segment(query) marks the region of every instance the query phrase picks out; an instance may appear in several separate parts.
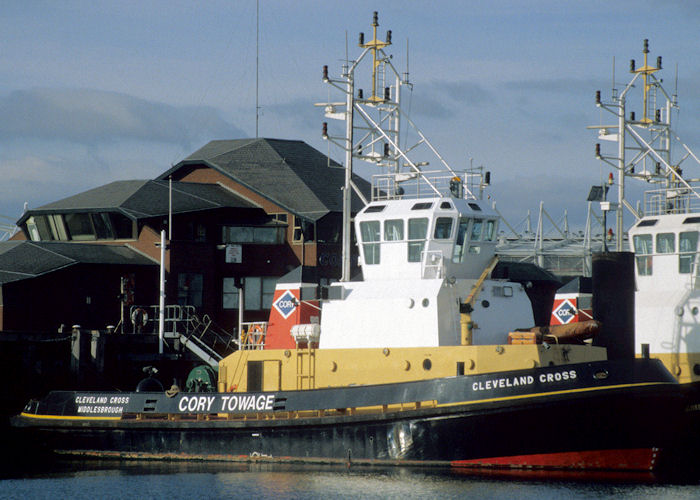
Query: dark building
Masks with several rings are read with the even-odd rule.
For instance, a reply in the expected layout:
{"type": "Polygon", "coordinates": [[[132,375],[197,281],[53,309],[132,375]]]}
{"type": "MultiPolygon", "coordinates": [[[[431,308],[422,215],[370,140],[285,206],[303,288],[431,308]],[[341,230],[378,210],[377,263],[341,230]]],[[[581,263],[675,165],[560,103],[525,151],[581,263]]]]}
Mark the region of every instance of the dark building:
{"type": "MultiPolygon", "coordinates": [[[[0,243],[0,330],[54,331],[61,325],[79,324],[85,328],[104,329],[108,324],[130,331],[136,327],[130,319],[135,306],[157,304],[160,257],[160,231],[165,230],[168,238],[165,264],[167,275],[166,304],[192,306],[200,319],[206,317],[223,330],[232,332],[237,324],[239,312],[239,286],[244,290],[245,321],[266,320],[277,279],[301,264],[316,267],[322,282],[340,278],[342,195],[344,168],[301,141],[266,139],[248,139],[211,142],[153,180],[117,181],[26,212],[18,222],[23,232],[14,238],[30,240],[0,243]]],[[[353,182],[369,197],[370,185],[357,176],[353,182]]],[[[360,207],[356,197],[353,208],[360,207]]]]}

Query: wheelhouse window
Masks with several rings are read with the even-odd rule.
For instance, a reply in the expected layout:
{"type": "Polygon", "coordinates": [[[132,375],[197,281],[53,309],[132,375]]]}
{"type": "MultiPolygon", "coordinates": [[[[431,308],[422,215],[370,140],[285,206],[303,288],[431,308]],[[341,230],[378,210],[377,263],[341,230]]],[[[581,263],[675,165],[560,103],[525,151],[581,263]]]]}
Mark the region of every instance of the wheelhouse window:
{"type": "Polygon", "coordinates": [[[401,219],[394,219],[392,220],[386,220],[384,223],[384,241],[400,241],[404,239],[404,221],[401,219]]]}
{"type": "Polygon", "coordinates": [[[660,233],[656,235],[656,252],[660,254],[675,253],[675,233],[660,233]]]}
{"type": "Polygon", "coordinates": [[[652,244],[652,236],[649,234],[644,234],[642,235],[635,235],[633,241],[638,275],[643,276],[652,275],[652,255],[653,251],[652,244]]]}
{"type": "Polygon", "coordinates": [[[408,220],[408,262],[420,262],[422,252],[424,248],[428,230],[428,218],[413,218],[408,220]]]}
{"type": "Polygon", "coordinates": [[[487,220],[486,223],[484,236],[484,240],[487,241],[493,241],[494,237],[495,237],[496,227],[496,221],[494,220],[487,220]]]}
{"type": "Polygon", "coordinates": [[[380,225],[380,221],[364,221],[360,223],[360,229],[364,255],[366,264],[370,265],[372,264],[380,264],[380,243],[381,238],[380,225]]]}
{"type": "MultiPolygon", "coordinates": [[[[478,242],[481,240],[483,231],[483,219],[474,219],[472,225],[470,239],[470,243],[478,242]]],[[[480,254],[481,246],[477,244],[470,244],[468,251],[468,253],[473,254],[480,254]]]]}
{"type": "Polygon", "coordinates": [[[480,241],[481,239],[483,223],[483,220],[479,219],[475,219],[472,226],[470,241],[480,241]]]}
{"type": "Polygon", "coordinates": [[[679,235],[679,273],[684,274],[691,274],[694,270],[695,257],[697,252],[698,236],[698,231],[692,231],[690,232],[681,232],[679,235]]]}
{"type": "Polygon", "coordinates": [[[452,231],[453,219],[449,217],[438,217],[436,221],[434,233],[434,238],[437,240],[442,240],[449,239],[452,231]]]}
{"type": "Polygon", "coordinates": [[[468,218],[460,218],[458,227],[457,231],[457,235],[453,252],[453,262],[458,263],[463,262],[466,253],[468,230],[470,219],[468,218]]]}

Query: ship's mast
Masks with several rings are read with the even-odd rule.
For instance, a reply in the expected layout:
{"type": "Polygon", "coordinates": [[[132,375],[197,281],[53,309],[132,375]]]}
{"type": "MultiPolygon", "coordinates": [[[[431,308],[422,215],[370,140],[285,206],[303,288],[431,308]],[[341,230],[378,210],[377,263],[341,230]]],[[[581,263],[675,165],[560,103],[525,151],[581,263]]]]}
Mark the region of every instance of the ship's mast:
{"type": "MultiPolygon", "coordinates": [[[[630,61],[631,80],[620,93],[613,87],[612,102],[604,103],[601,99],[601,91],[596,91],[596,106],[608,111],[617,118],[617,124],[591,126],[587,128],[598,129],[598,138],[603,141],[617,142],[617,155],[606,154],[601,149],[601,143],[596,144],[596,158],[609,165],[617,171],[618,201],[612,208],[616,210],[616,251],[622,251],[623,236],[624,232],[623,213],[625,208],[638,219],[644,216],[625,199],[625,178],[633,178],[652,183],[662,184],[666,187],[681,186],[691,189],[688,183],[682,176],[681,164],[690,157],[700,164],[697,157],[693,153],[678,137],[671,127],[672,110],[677,107],[677,96],[668,94],[656,74],[662,67],[662,57],[657,57],[656,66],[650,66],[648,60],[648,40],[645,39],[643,49],[643,66],[637,69],[635,60],[630,61]],[[627,97],[635,88],[635,84],[642,79],[642,119],[637,119],[635,111],[627,112],[627,97]],[[676,161],[672,159],[672,145],[676,141],[685,152],[683,157],[676,161]]],[[[614,178],[611,172],[611,185],[614,178]]]]}
{"type": "MultiPolygon", "coordinates": [[[[428,149],[445,171],[456,177],[458,176],[400,107],[402,86],[410,85],[407,72],[402,79],[391,61],[391,57],[384,50],[392,44],[392,32],[387,30],[385,40],[378,40],[378,13],[374,12],[372,25],[372,40],[365,41],[364,33],[360,33],[358,46],[363,50],[356,61],[348,61],[344,64],[340,78],[330,78],[327,65],[323,67],[323,80],[346,95],[344,101],[320,103],[315,105],[325,107],[325,117],[345,121],[344,136],[333,136],[328,129],[328,123],[324,121],[322,136],[345,151],[345,179],[343,193],[342,281],[348,281],[350,277],[351,221],[351,202],[353,190],[364,203],[369,202],[353,181],[353,160],[357,159],[374,164],[381,168],[386,177],[384,183],[373,187],[373,197],[380,193],[385,197],[399,196],[403,192],[400,184],[406,180],[420,178],[428,190],[440,195],[438,187],[423,175],[422,169],[428,162],[414,162],[407,154],[415,154],[419,147],[428,149]],[[365,59],[369,60],[371,55],[371,87],[366,98],[364,89],[355,89],[356,73],[365,59]],[[400,134],[403,122],[407,122],[418,138],[417,142],[407,145],[400,145],[400,134]]],[[[468,191],[464,196],[473,197],[468,191]]]]}

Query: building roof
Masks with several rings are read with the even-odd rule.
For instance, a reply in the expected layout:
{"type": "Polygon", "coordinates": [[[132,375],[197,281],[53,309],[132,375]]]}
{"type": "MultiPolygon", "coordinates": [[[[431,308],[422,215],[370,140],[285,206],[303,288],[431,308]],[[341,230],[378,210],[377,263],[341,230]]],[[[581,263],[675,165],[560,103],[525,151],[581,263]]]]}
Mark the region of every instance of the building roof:
{"type": "MultiPolygon", "coordinates": [[[[179,179],[197,165],[204,165],[217,171],[250,189],[284,209],[313,221],[317,220],[330,212],[342,212],[342,188],[344,184],[345,170],[341,165],[302,141],[259,138],[255,139],[223,140],[212,141],[157,178],[164,180],[171,175],[179,179]]],[[[358,176],[353,176],[354,184],[369,198],[371,187],[367,181],[358,176]]],[[[353,193],[353,211],[359,210],[362,206],[358,197],[353,193]]]]}
{"type": "Polygon", "coordinates": [[[155,261],[134,250],[126,245],[114,245],[56,242],[10,241],[0,243],[0,284],[32,278],[78,264],[144,265],[151,266],[158,265],[155,261]]]}
{"type": "MultiPolygon", "coordinates": [[[[52,213],[91,212],[119,212],[134,220],[167,215],[169,211],[169,180],[125,180],[110,183],[25,212],[18,224],[23,223],[29,216],[52,213]]],[[[221,186],[212,184],[172,182],[172,210],[175,214],[227,207],[240,208],[258,208],[254,205],[221,186]]]]}

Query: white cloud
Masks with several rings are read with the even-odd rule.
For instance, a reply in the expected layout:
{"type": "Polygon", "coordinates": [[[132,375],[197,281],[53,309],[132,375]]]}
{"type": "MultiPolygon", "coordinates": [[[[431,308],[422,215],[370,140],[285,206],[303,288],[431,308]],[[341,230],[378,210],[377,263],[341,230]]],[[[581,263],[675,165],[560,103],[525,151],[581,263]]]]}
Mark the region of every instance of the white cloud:
{"type": "Polygon", "coordinates": [[[34,89],[14,91],[0,98],[0,115],[4,117],[0,125],[0,140],[5,141],[33,139],[66,141],[71,143],[89,145],[109,144],[123,140],[137,140],[169,143],[190,147],[204,137],[244,137],[244,133],[233,125],[224,121],[215,109],[208,107],[178,107],[113,92],[88,89],[34,89]]]}

